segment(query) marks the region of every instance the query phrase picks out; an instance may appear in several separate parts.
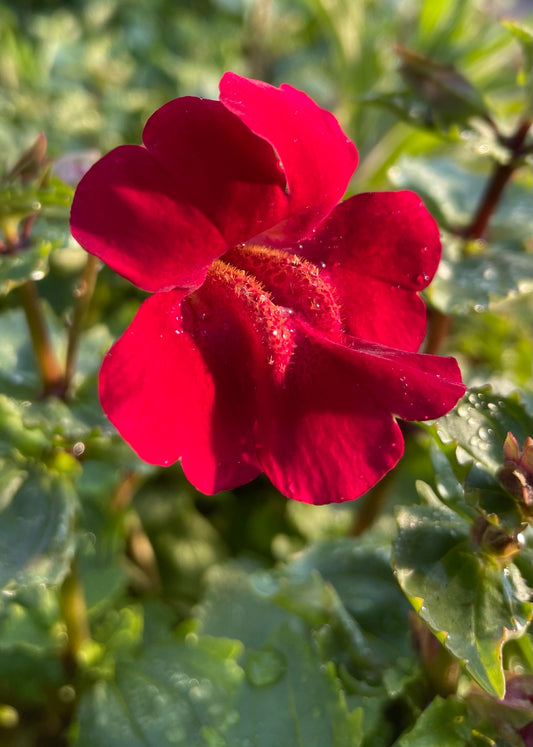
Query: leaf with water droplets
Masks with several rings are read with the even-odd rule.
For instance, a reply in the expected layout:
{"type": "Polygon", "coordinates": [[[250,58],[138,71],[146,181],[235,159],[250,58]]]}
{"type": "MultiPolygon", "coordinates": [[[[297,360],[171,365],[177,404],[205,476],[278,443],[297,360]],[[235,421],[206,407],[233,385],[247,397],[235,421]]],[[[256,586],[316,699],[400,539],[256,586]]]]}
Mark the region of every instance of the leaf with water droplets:
{"type": "Polygon", "coordinates": [[[348,713],[343,693],[332,664],[325,664],[310,634],[297,625],[285,624],[275,630],[269,638],[269,643],[262,653],[275,652],[275,657],[263,662],[271,673],[274,662],[275,678],[267,682],[262,677],[260,683],[249,678],[240,688],[236,704],[240,717],[229,729],[226,735],[228,745],[249,745],[255,747],[291,747],[295,745],[327,745],[331,747],[357,747],[362,740],[361,711],[348,713]]]}
{"type": "Polygon", "coordinates": [[[81,699],[78,714],[76,747],[157,747],[176,745],[187,747],[204,747],[218,743],[214,737],[220,736],[219,743],[224,744],[222,734],[238,716],[232,705],[236,690],[243,676],[235,660],[240,650],[239,644],[223,639],[214,639],[190,634],[184,639],[178,639],[162,644],[145,646],[138,656],[123,658],[117,662],[113,679],[97,682],[85,692],[81,699]],[[209,738],[204,740],[203,730],[209,738]]]}
{"type": "Polygon", "coordinates": [[[447,314],[468,314],[472,312],[480,313],[491,307],[493,301],[498,301],[519,293],[530,293],[533,285],[531,254],[523,249],[519,241],[504,244],[479,242],[466,242],[458,237],[443,233],[443,256],[436,275],[428,291],[428,295],[433,306],[447,314]]]}
{"type": "Polygon", "coordinates": [[[521,445],[533,431],[533,421],[517,394],[503,397],[491,391],[490,387],[470,390],[452,411],[440,419],[437,424],[437,433],[441,441],[445,444],[456,441],[459,457],[463,463],[470,460],[484,468],[494,475],[504,462],[503,445],[508,432],[512,433],[521,445]]]}
{"type": "Polygon", "coordinates": [[[523,636],[531,619],[533,607],[529,600],[529,591],[517,567],[511,563],[503,567],[489,556],[475,550],[470,539],[470,524],[445,507],[412,506],[399,509],[397,519],[399,530],[394,546],[394,566],[399,583],[421,618],[454,656],[463,662],[468,672],[486,692],[500,698],[505,694],[505,683],[502,662],[502,647],[506,640],[523,636]]]}
{"type": "Polygon", "coordinates": [[[14,254],[8,255],[0,255],[0,296],[5,296],[12,290],[30,280],[40,280],[45,277],[48,272],[49,264],[49,256],[52,249],[52,243],[48,241],[41,241],[38,245],[28,249],[22,250],[14,254]]]}

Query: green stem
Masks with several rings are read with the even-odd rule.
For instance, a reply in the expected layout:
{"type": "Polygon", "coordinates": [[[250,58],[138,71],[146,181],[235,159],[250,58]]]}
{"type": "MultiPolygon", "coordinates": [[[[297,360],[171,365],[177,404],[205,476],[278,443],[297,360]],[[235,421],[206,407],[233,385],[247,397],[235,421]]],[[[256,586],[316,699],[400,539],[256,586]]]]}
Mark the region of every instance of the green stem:
{"type": "Polygon", "coordinates": [[[64,382],[64,392],[67,392],[75,372],[77,358],[81,335],[92,296],[94,291],[99,264],[99,260],[92,255],[88,255],[86,264],[81,277],[79,285],[76,291],[76,302],[74,306],[73,316],[69,334],[66,359],[64,382]]]}
{"type": "Polygon", "coordinates": [[[66,666],[70,670],[75,670],[80,652],[85,644],[90,640],[90,635],[84,591],[80,580],[76,561],[74,560],[69,573],[64,580],[60,590],[60,606],[63,620],[67,631],[68,641],[65,653],[66,666]]]}
{"type": "Polygon", "coordinates": [[[31,279],[18,288],[28,326],[33,347],[43,384],[44,395],[62,394],[64,377],[62,369],[54,351],[49,332],[42,312],[42,308],[35,283],[31,279]]]}

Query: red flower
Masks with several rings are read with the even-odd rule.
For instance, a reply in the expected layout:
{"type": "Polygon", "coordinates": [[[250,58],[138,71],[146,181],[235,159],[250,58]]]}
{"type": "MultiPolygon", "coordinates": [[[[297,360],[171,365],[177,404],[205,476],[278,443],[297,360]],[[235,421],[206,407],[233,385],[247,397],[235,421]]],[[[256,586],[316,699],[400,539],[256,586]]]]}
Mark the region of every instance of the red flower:
{"type": "Polygon", "coordinates": [[[100,395],[104,410],[126,440],[148,462],[167,466],[179,459],[190,482],[207,494],[241,485],[264,472],[285,495],[315,504],[354,499],[374,485],[401,458],[403,438],[395,417],[418,420],[438,417],[451,409],[464,391],[455,359],[416,354],[425,332],[425,307],[417,292],[426,287],[436,270],[440,255],[439,230],[417,196],[410,192],[361,194],[339,204],[358,160],[356,150],[334,118],[303,93],[285,84],[280,89],[227,72],[220,82],[220,102],[189,97],[172,100],[152,115],[143,131],[144,146],[127,145],[116,148],[91,168],[77,189],[71,215],[72,234],[87,249],[139,287],[154,294],[143,303],[130,326],[105,357],[100,376],[100,395]]]}

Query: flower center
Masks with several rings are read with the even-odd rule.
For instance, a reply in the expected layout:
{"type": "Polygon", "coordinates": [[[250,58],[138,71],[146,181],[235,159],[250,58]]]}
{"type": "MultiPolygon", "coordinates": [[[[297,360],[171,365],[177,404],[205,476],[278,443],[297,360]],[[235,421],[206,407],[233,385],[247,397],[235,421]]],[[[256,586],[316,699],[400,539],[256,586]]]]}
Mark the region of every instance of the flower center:
{"type": "Polygon", "coordinates": [[[296,319],[300,318],[312,327],[331,338],[338,339],[342,334],[341,314],[330,284],[320,275],[319,268],[310,262],[286,251],[253,245],[232,248],[224,256],[223,260],[256,279],[268,293],[273,304],[284,309],[296,319]]]}
{"type": "Polygon", "coordinates": [[[320,277],[319,269],[309,262],[287,252],[260,246],[243,246],[231,250],[211,265],[202,286],[185,298],[182,303],[185,322],[207,359],[214,354],[228,358],[246,360],[248,355],[267,364],[275,380],[282,383],[296,344],[298,323],[302,322],[332,339],[339,340],[342,336],[340,312],[329,283],[320,277]]]}

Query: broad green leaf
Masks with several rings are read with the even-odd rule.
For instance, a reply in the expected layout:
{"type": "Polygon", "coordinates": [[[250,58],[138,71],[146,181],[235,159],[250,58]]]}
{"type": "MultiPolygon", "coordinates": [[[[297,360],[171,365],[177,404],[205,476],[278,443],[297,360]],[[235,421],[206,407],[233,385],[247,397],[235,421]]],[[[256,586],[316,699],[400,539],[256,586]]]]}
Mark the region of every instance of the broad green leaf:
{"type": "Polygon", "coordinates": [[[433,306],[447,314],[469,314],[486,310],[490,306],[492,301],[504,299],[512,294],[532,292],[533,284],[533,263],[531,254],[512,243],[507,245],[494,243],[487,246],[476,244],[466,244],[463,240],[444,233],[443,240],[443,256],[436,275],[428,290],[428,296],[433,306]],[[471,252],[468,247],[478,247],[478,250],[471,252]]]}
{"type": "Polygon", "coordinates": [[[172,745],[185,745],[189,747],[208,747],[207,733],[212,739],[226,730],[230,723],[238,718],[233,702],[237,688],[244,675],[235,660],[241,647],[234,642],[189,634],[184,640],[177,639],[166,644],[146,646],[136,656],[124,658],[117,662],[113,679],[98,681],[82,695],[78,713],[74,744],[78,747],[165,747],[172,745]]]}
{"type": "Polygon", "coordinates": [[[272,633],[263,648],[247,650],[244,663],[246,679],[239,689],[235,705],[240,717],[225,734],[228,745],[253,745],[257,747],[291,747],[295,745],[327,745],[333,747],[357,747],[361,744],[362,732],[361,725],[362,711],[348,714],[344,697],[332,666],[323,662],[309,634],[303,634],[299,626],[284,624],[272,633]]]}
{"type": "Polygon", "coordinates": [[[47,470],[41,466],[26,465],[20,469],[5,461],[0,464],[0,588],[15,587],[27,584],[53,584],[62,580],[69,568],[74,549],[73,521],[76,504],[72,483],[67,477],[47,470]]]}
{"type": "Polygon", "coordinates": [[[533,608],[529,600],[529,591],[516,566],[510,563],[503,567],[491,558],[474,550],[469,539],[470,525],[448,509],[422,506],[399,508],[397,516],[399,531],[394,547],[394,564],[399,583],[419,615],[452,654],[463,662],[470,675],[489,693],[503,698],[505,686],[502,664],[502,646],[506,640],[523,635],[532,615],[533,608]]]}
{"type": "Polygon", "coordinates": [[[229,567],[222,567],[213,571],[208,577],[208,591],[200,609],[199,619],[203,632],[213,635],[222,635],[240,640],[249,648],[260,649],[274,630],[285,624],[302,625],[302,629],[327,630],[332,631],[333,639],[323,641],[325,648],[334,649],[337,642],[337,648],[359,667],[368,668],[371,660],[371,651],[358,624],[347,612],[334,588],[323,580],[317,572],[291,577],[290,573],[259,571],[251,574],[229,567]],[[227,615],[228,604],[232,610],[232,616],[227,615]]]}
{"type": "Polygon", "coordinates": [[[41,280],[48,273],[48,262],[52,244],[48,241],[41,241],[38,245],[10,255],[0,255],[0,296],[6,295],[13,289],[29,280],[41,280]]]}
{"type": "Polygon", "coordinates": [[[372,647],[375,665],[383,661],[393,662],[400,656],[408,656],[410,652],[407,612],[408,606],[390,567],[389,547],[379,546],[377,539],[373,548],[369,547],[371,540],[364,545],[349,538],[344,538],[316,544],[297,556],[286,570],[292,579],[305,579],[318,571],[326,582],[332,584],[346,609],[362,628],[368,645],[372,647]]]}
{"type": "Polygon", "coordinates": [[[493,393],[489,387],[470,390],[452,411],[437,421],[437,434],[444,443],[457,442],[457,455],[461,462],[472,461],[494,475],[504,462],[503,445],[508,432],[512,432],[520,446],[533,432],[533,421],[517,395],[503,396],[493,393]]]}
{"type": "Polygon", "coordinates": [[[487,747],[495,742],[480,739],[479,732],[473,733],[476,725],[463,701],[450,697],[446,699],[437,696],[422,713],[414,727],[405,734],[395,743],[394,747],[429,747],[429,745],[442,745],[448,747],[487,747]]]}

